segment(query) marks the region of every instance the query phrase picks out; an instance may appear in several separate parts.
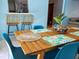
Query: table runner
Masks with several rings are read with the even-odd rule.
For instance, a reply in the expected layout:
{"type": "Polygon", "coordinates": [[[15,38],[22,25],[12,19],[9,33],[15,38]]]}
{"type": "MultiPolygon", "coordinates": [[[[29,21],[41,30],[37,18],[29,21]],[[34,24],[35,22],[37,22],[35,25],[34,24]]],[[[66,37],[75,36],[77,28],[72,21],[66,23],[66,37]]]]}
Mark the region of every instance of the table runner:
{"type": "Polygon", "coordinates": [[[73,41],[77,40],[75,39],[70,37],[60,34],[52,36],[47,36],[43,37],[43,41],[44,40],[54,46],[62,44],[73,41]]]}

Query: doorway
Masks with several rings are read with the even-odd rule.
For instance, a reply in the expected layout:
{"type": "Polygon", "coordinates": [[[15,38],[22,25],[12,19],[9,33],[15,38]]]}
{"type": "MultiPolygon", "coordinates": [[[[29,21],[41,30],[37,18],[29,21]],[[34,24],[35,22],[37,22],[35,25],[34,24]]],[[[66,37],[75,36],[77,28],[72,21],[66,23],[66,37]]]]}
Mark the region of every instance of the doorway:
{"type": "Polygon", "coordinates": [[[54,3],[50,3],[52,4],[49,4],[48,11],[48,23],[47,23],[49,27],[51,27],[53,23],[53,13],[54,7],[54,3]]]}
{"type": "Polygon", "coordinates": [[[54,23],[54,21],[53,17],[55,17],[62,13],[63,4],[63,0],[49,0],[48,13],[48,20],[47,25],[48,27],[52,27],[54,23]]]}

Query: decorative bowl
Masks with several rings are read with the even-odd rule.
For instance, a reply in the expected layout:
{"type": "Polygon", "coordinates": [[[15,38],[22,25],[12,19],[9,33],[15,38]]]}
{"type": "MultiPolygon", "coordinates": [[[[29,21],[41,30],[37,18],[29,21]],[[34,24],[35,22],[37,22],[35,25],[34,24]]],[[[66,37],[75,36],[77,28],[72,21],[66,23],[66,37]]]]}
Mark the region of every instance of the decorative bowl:
{"type": "Polygon", "coordinates": [[[20,35],[16,38],[19,40],[21,39],[23,41],[35,41],[40,39],[42,37],[38,34],[34,33],[29,34],[31,33],[25,33],[20,35]]]}
{"type": "Polygon", "coordinates": [[[57,26],[54,26],[55,31],[61,34],[63,34],[67,33],[68,29],[67,26],[59,25],[55,25],[57,26]]]}

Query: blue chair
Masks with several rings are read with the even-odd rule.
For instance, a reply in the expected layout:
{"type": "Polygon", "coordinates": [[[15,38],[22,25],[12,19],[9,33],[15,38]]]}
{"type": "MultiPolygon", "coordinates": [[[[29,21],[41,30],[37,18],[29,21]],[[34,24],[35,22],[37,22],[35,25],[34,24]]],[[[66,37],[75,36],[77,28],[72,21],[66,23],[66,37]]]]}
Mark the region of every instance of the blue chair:
{"type": "MultiPolygon", "coordinates": [[[[15,59],[36,59],[37,58],[36,55],[24,55],[23,51],[22,50],[20,47],[15,47],[13,46],[9,37],[6,33],[3,33],[3,36],[5,40],[8,44],[9,45],[9,48],[11,50],[10,57],[11,57],[11,59],[12,59],[12,57],[15,59]],[[12,53],[12,55],[11,54],[12,53]],[[11,56],[13,56],[11,57],[11,56]]],[[[56,50],[50,50],[50,51],[46,52],[46,54],[45,54],[45,58],[52,58],[52,57],[55,57],[59,50],[59,49],[56,49],[56,50]],[[52,55],[54,55],[52,56],[52,55]]]]}
{"type": "Polygon", "coordinates": [[[41,25],[36,25],[35,24],[34,29],[43,29],[45,28],[41,25]]]}
{"type": "MultiPolygon", "coordinates": [[[[79,42],[72,42],[74,43],[65,44],[67,45],[63,46],[57,54],[55,58],[56,59],[75,59],[76,55],[77,55],[79,46],[79,42]]],[[[51,57],[51,59],[52,59],[52,58],[51,57]]]]}
{"type": "Polygon", "coordinates": [[[15,47],[13,46],[9,37],[6,33],[3,33],[3,36],[6,42],[10,48],[9,49],[11,50],[10,55],[12,52],[12,55],[8,56],[12,58],[10,59],[36,59],[37,58],[36,55],[24,55],[24,54],[21,48],[19,47],[15,47]]]}
{"type": "Polygon", "coordinates": [[[60,49],[56,48],[57,49],[52,49],[46,52],[44,58],[45,59],[54,59],[56,56],[60,49]]]}

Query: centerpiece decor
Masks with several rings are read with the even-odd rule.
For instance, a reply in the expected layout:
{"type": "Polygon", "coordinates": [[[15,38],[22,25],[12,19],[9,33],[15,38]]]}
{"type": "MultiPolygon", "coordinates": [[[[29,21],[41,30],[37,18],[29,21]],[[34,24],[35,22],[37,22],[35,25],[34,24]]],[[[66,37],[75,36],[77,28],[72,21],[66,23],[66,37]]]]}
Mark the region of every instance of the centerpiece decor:
{"type": "Polygon", "coordinates": [[[65,14],[61,14],[55,17],[54,18],[55,21],[54,28],[58,33],[66,33],[68,29],[68,25],[67,27],[68,23],[67,25],[67,20],[63,20],[67,17],[63,15],[65,14]],[[66,24],[66,25],[65,26],[65,24],[66,24]]]}

